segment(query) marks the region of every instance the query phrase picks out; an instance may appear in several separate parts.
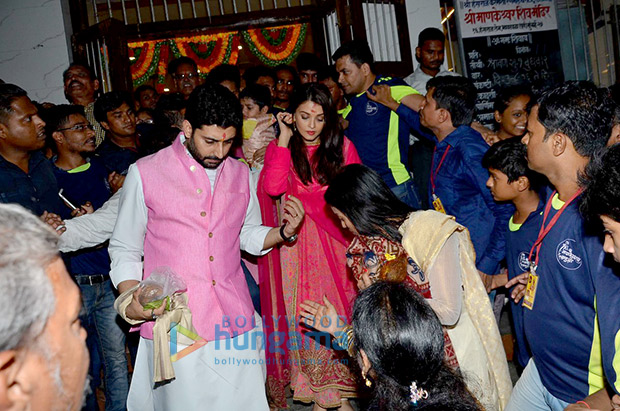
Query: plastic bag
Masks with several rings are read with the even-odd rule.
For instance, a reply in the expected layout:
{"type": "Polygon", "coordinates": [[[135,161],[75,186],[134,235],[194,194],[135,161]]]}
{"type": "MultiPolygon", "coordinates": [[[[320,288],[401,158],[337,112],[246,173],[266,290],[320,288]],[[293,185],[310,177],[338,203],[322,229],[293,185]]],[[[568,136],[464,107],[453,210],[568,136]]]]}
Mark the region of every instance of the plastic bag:
{"type": "Polygon", "coordinates": [[[154,269],[150,276],[141,282],[139,288],[139,303],[146,309],[158,309],[165,301],[168,306],[169,297],[178,292],[186,291],[187,287],[183,280],[170,268],[166,266],[161,266],[154,269]]]}

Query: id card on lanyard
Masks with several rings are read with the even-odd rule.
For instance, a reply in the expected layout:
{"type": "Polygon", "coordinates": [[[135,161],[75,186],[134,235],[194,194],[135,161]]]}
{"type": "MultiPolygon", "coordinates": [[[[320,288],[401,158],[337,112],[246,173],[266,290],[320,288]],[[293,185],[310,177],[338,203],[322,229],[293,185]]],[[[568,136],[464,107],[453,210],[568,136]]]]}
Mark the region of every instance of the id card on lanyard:
{"type": "Polygon", "coordinates": [[[447,145],[446,149],[443,154],[439,163],[436,170],[433,172],[435,156],[436,151],[436,147],[434,148],[433,157],[431,165],[431,172],[430,181],[432,189],[432,203],[435,210],[444,214],[447,214],[445,209],[439,197],[435,193],[435,180],[438,174],[451,146],[447,145]]]}
{"type": "Polygon", "coordinates": [[[542,224],[537,238],[533,245],[528,258],[530,263],[530,267],[526,289],[522,305],[526,308],[532,310],[534,305],[537,289],[539,282],[539,276],[536,271],[538,266],[539,259],[539,255],[543,240],[550,231],[569,204],[579,196],[583,190],[579,189],[558,211],[546,227],[545,223],[549,214],[553,200],[557,192],[555,190],[551,196],[545,207],[542,224]]]}

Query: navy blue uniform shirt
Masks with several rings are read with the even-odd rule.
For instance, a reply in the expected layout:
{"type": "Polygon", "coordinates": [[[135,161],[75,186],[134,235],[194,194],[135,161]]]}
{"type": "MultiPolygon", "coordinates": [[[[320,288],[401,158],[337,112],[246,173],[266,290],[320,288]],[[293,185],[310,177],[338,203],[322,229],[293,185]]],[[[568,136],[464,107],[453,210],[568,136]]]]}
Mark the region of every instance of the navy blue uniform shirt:
{"type": "Polygon", "coordinates": [[[28,209],[37,216],[41,215],[45,211],[56,213],[62,212],[63,205],[58,195],[58,187],[52,170],[52,166],[47,159],[40,151],[32,152],[29,162],[28,173],[26,173],[17,166],[0,156],[0,202],[5,203],[17,203],[28,209]]]}
{"type": "MultiPolygon", "coordinates": [[[[544,206],[544,201],[539,201],[537,209],[531,213],[522,224],[515,224],[512,216],[509,222],[506,240],[506,258],[508,273],[508,278],[511,279],[521,274],[529,271],[529,262],[528,257],[533,244],[536,240],[541,226],[544,206]]],[[[516,344],[517,345],[516,356],[517,361],[522,368],[526,366],[531,356],[529,348],[526,341],[523,326],[523,311],[525,308],[521,305],[522,301],[515,303],[511,298],[510,303],[510,307],[513,320],[516,344]]]]}
{"type": "MultiPolygon", "coordinates": [[[[536,272],[539,278],[532,310],[525,308],[523,312],[525,334],[543,384],[552,395],[564,401],[573,403],[603,388],[604,380],[598,312],[603,312],[603,306],[597,311],[597,284],[614,285],[617,296],[620,282],[607,262],[600,237],[586,233],[576,200],[567,206],[555,224],[543,240],[536,272]]],[[[553,203],[545,223],[548,224],[563,204],[556,195],[546,201],[553,203]]]]}

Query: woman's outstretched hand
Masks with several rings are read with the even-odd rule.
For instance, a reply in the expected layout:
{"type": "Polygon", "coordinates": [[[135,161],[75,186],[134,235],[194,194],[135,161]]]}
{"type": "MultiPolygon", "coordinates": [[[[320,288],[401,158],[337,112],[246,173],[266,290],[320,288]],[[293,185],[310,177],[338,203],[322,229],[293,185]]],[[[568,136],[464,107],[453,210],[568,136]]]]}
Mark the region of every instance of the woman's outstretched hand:
{"type": "Polygon", "coordinates": [[[307,300],[300,304],[301,309],[300,316],[305,319],[304,324],[321,332],[326,332],[333,336],[338,332],[343,330],[347,324],[346,318],[338,314],[335,308],[325,295],[323,298],[323,304],[307,300]]]}

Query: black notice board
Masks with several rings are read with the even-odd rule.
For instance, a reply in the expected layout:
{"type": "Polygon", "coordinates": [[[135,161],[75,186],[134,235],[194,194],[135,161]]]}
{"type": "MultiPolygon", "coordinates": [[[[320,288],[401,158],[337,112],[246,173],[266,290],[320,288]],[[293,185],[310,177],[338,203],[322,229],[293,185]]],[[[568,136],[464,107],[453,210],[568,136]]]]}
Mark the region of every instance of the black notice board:
{"type": "Polygon", "coordinates": [[[477,120],[481,123],[487,125],[493,124],[493,104],[498,91],[502,88],[514,85],[529,84],[535,92],[539,92],[563,81],[563,75],[558,34],[557,30],[508,34],[493,36],[462,38],[467,75],[474,83],[478,92],[476,107],[477,120]]]}

